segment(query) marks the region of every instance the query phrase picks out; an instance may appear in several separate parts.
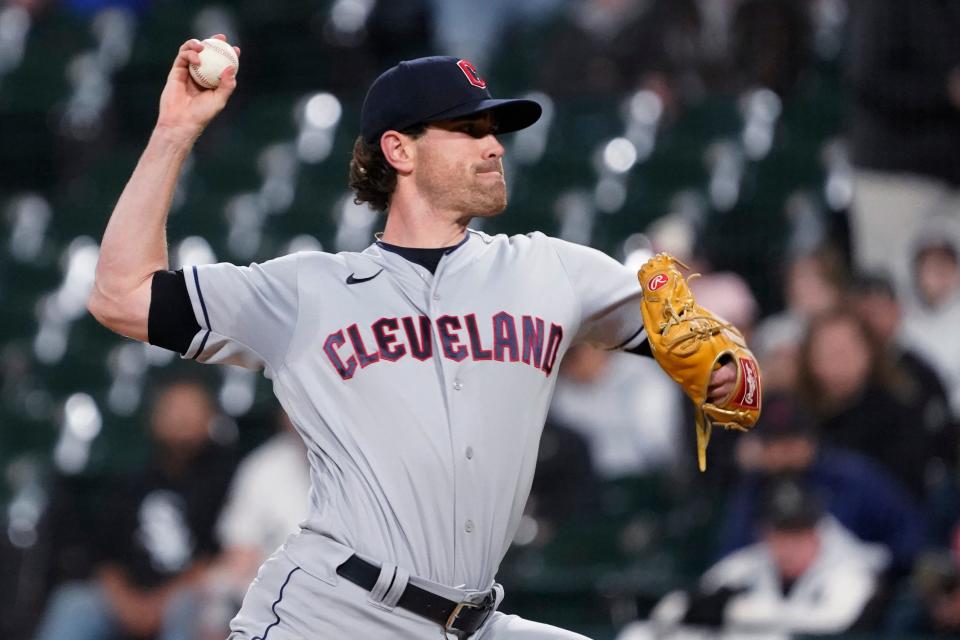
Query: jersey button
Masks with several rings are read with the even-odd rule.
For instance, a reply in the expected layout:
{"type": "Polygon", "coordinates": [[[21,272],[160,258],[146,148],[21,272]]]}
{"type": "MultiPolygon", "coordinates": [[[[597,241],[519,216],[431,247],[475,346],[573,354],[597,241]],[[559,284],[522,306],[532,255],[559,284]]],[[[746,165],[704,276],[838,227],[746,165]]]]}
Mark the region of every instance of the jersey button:
{"type": "Polygon", "coordinates": [[[454,389],[458,391],[463,389],[463,384],[459,379],[454,381],[453,385],[454,389]]]}
{"type": "Polygon", "coordinates": [[[469,445],[466,449],[465,453],[466,457],[468,460],[472,459],[474,455],[474,451],[472,447],[469,445]]]}
{"type": "Polygon", "coordinates": [[[464,530],[468,533],[472,533],[474,530],[475,526],[473,522],[473,521],[468,519],[465,523],[464,528],[464,530]]]}
{"type": "Polygon", "coordinates": [[[433,300],[439,300],[440,298],[440,293],[435,291],[432,296],[433,300]]]}

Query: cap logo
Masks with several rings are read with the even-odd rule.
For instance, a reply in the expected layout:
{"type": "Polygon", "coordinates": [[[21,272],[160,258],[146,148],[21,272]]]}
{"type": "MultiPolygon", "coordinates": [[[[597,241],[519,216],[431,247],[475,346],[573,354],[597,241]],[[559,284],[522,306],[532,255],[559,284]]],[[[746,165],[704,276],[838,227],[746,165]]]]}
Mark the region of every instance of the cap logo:
{"type": "Polygon", "coordinates": [[[464,74],[467,78],[470,84],[478,88],[482,89],[486,88],[486,83],[480,76],[475,66],[467,60],[462,59],[457,62],[458,67],[462,70],[464,74]]]}

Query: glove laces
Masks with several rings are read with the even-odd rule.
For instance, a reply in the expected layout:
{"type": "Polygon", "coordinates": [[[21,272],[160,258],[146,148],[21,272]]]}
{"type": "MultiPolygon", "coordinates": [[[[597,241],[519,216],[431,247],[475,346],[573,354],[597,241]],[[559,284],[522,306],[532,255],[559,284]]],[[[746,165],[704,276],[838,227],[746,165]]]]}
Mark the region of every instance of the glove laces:
{"type": "MultiPolygon", "coordinates": [[[[727,329],[736,331],[731,323],[718,321],[715,317],[696,312],[696,304],[692,296],[688,296],[683,302],[678,312],[670,304],[664,305],[664,314],[667,318],[659,323],[660,334],[664,336],[663,343],[668,353],[683,357],[689,357],[698,351],[698,343],[705,341],[727,329]],[[688,331],[667,337],[667,333],[671,328],[679,326],[684,323],[688,323],[688,331]]],[[[680,279],[675,279],[673,285],[673,295],[676,296],[676,291],[680,283],[680,279]]],[[[701,275],[693,274],[687,278],[688,282],[701,275]]]]}

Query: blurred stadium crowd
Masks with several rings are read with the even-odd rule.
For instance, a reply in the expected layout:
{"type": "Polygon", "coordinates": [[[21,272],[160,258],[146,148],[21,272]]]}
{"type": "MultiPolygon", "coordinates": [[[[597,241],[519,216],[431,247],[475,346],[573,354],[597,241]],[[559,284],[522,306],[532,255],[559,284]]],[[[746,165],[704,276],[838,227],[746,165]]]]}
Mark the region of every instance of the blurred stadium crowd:
{"type": "Polygon", "coordinates": [[[220,32],[244,49],[238,89],[228,108],[203,136],[179,185],[168,229],[174,265],[224,260],[245,263],[299,250],[357,250],[369,244],[382,219],[351,202],[345,175],[364,90],[378,72],[404,58],[443,53],[471,59],[498,95],[528,93],[546,106],[540,124],[504,139],[511,205],[503,216],[483,222],[488,233],[544,232],[594,246],[635,265],[655,251],[670,251],[704,276],[692,282],[699,302],[742,327],[763,368],[766,397],[761,425],[751,434],[715,433],[706,474],[696,473],[691,407],[653,361],[579,347],[564,360],[526,516],[499,574],[508,594],[502,608],[598,638],[772,637],[856,633],[863,637],[958,637],[960,630],[960,317],[960,7],[948,0],[235,0],[5,0],[0,6],[0,508],[0,635],[7,639],[220,638],[261,558],[280,544],[305,509],[307,470],[302,450],[262,379],[238,369],[181,365],[175,354],[117,338],[95,324],[84,309],[97,257],[97,238],[153,124],[159,90],[181,41],[220,32]]]}

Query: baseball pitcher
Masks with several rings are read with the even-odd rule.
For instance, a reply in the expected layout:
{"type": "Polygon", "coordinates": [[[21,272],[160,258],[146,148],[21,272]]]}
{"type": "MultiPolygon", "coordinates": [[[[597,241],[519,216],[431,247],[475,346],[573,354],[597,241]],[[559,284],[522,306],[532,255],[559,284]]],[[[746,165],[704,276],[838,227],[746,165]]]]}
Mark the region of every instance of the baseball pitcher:
{"type": "Polygon", "coordinates": [[[496,612],[504,593],[494,576],[517,528],[531,483],[542,429],[563,353],[579,342],[656,357],[697,402],[702,446],[712,423],[749,427],[759,411],[759,383],[755,363],[733,329],[695,304],[673,260],[661,255],[638,276],[601,252],[542,235],[492,236],[468,228],[472,218],[499,215],[508,204],[499,136],[534,124],[542,110],[533,100],[493,99],[479,71],[465,59],[433,57],[403,62],[383,73],[368,89],[349,172],[356,199],[386,213],[384,229],[366,250],[356,253],[303,252],[248,266],[215,263],[169,271],[165,232],[167,214],[181,167],[205,126],[224,107],[237,84],[235,67],[227,68],[217,89],[201,89],[188,75],[204,44],[192,39],[181,46],[162,93],[156,127],[111,216],[104,235],[89,310],[105,326],[121,334],[180,352],[183,358],[262,369],[307,446],[311,472],[310,516],[262,567],[231,626],[230,640],[293,640],[331,638],[473,638],[477,640],[582,639],[581,635],[496,612]]]}

